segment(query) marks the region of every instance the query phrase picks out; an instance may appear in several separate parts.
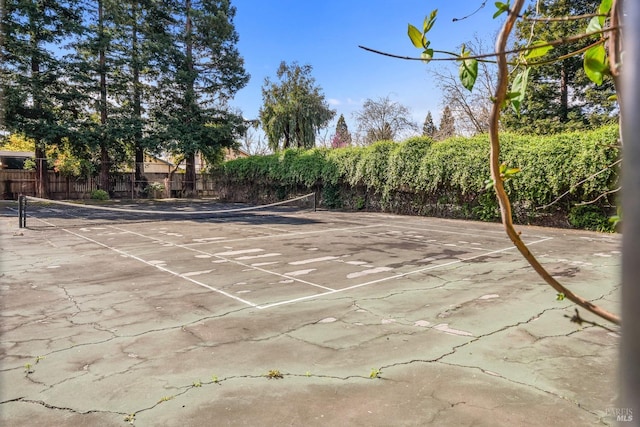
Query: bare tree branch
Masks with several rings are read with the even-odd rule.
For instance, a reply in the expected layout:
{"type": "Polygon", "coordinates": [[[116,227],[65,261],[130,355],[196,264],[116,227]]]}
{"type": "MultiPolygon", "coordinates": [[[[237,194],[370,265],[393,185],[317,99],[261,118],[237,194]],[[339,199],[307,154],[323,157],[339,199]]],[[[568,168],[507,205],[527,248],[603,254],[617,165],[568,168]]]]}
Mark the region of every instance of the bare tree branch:
{"type": "Polygon", "coordinates": [[[577,206],[582,206],[592,204],[596,202],[600,199],[610,194],[616,193],[620,191],[623,187],[618,187],[618,188],[605,192],[600,195],[595,199],[590,201],[578,203],[577,206]]]}
{"type": "MultiPolygon", "coordinates": [[[[546,205],[535,208],[541,210],[545,209],[552,206],[558,202],[567,195],[571,193],[574,189],[586,182],[605,172],[623,161],[620,159],[615,162],[599,171],[584,179],[573,185],[565,192],[559,196],[552,202],[546,205]]],[[[602,197],[598,197],[596,200],[600,199],[602,197]]],[[[611,192],[618,191],[615,190],[611,192]]],[[[607,193],[603,194],[606,195],[607,193]]]]}

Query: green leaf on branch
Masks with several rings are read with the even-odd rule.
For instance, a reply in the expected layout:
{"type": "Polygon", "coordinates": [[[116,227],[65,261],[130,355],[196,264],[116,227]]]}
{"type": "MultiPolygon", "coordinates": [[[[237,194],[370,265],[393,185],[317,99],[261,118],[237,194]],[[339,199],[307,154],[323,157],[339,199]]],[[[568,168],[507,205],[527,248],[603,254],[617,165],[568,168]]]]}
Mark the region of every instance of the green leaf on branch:
{"type": "Polygon", "coordinates": [[[602,0],[598,10],[599,14],[603,15],[607,15],[610,11],[611,10],[613,1],[611,0],[602,0]]]}
{"type": "Polygon", "coordinates": [[[586,74],[590,80],[598,85],[602,85],[605,76],[609,71],[608,60],[604,46],[600,44],[587,50],[584,56],[584,69],[586,74]]]}
{"type": "Polygon", "coordinates": [[[484,181],[485,185],[485,190],[489,190],[493,188],[495,183],[493,179],[489,179],[484,181]]]}
{"type": "Polygon", "coordinates": [[[425,48],[424,37],[422,33],[416,27],[411,24],[408,24],[408,35],[412,42],[415,47],[420,48],[425,48]]]}
{"type": "Polygon", "coordinates": [[[522,170],[519,168],[508,168],[507,164],[506,163],[502,163],[499,168],[500,176],[504,182],[506,182],[510,180],[517,174],[522,170]]]}
{"type": "Polygon", "coordinates": [[[499,2],[495,2],[495,5],[497,9],[493,16],[493,19],[497,18],[497,17],[506,12],[508,12],[510,7],[509,2],[505,3],[499,2]]]}
{"type": "Polygon", "coordinates": [[[519,115],[521,105],[524,100],[527,86],[528,84],[528,79],[530,68],[525,68],[524,70],[517,74],[513,81],[511,89],[510,94],[515,94],[509,99],[513,108],[515,112],[519,115]]]}
{"type": "Polygon", "coordinates": [[[602,0],[602,1],[598,9],[598,14],[601,16],[596,16],[591,19],[586,30],[587,33],[598,32],[602,31],[605,24],[606,18],[610,11],[612,6],[612,0],[602,0]]]}
{"type": "Polygon", "coordinates": [[[459,68],[459,76],[461,81],[463,85],[467,90],[472,91],[474,85],[476,81],[478,74],[478,61],[475,59],[468,58],[471,53],[463,44],[461,55],[461,64],[459,68]]]}
{"type": "Polygon", "coordinates": [[[421,58],[422,58],[424,62],[428,62],[433,58],[434,50],[430,48],[426,49],[421,53],[421,58]]]}
{"type": "MultiPolygon", "coordinates": [[[[499,168],[499,174],[502,182],[507,182],[514,178],[517,174],[521,172],[521,168],[509,168],[506,163],[502,163],[499,168]]],[[[489,190],[495,186],[495,182],[492,178],[484,181],[485,185],[485,190],[489,190]]]]}
{"type": "Polygon", "coordinates": [[[430,13],[429,17],[425,17],[425,19],[423,25],[423,34],[425,34],[429,31],[430,31],[434,24],[437,16],[437,8],[430,13]]]}
{"type": "Polygon", "coordinates": [[[602,31],[602,27],[604,23],[604,17],[593,17],[590,21],[587,27],[586,32],[587,33],[591,33],[598,32],[602,31]]]}
{"type": "Polygon", "coordinates": [[[553,49],[553,46],[549,46],[546,41],[541,40],[531,43],[531,49],[527,51],[524,58],[528,60],[538,58],[543,56],[553,49]]]}
{"type": "MultiPolygon", "coordinates": [[[[411,24],[408,24],[408,35],[413,45],[417,48],[428,50],[428,47],[430,43],[427,39],[426,34],[430,31],[434,24],[436,19],[437,13],[437,9],[433,10],[429,16],[425,18],[423,25],[423,31],[421,32],[418,28],[411,24]]],[[[434,55],[431,53],[431,57],[434,55]]]]}

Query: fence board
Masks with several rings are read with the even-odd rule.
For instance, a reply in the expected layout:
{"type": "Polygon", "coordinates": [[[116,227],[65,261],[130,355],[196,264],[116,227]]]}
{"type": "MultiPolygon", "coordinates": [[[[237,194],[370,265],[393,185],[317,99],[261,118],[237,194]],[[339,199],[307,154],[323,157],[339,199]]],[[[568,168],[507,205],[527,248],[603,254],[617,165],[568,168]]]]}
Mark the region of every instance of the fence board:
{"type": "MultiPolygon", "coordinates": [[[[54,199],[79,199],[90,198],[91,192],[99,188],[99,181],[97,177],[66,177],[50,170],[49,175],[49,198],[54,199]]],[[[36,178],[35,171],[0,169],[0,190],[2,199],[17,199],[20,194],[36,196],[36,178]]],[[[117,173],[111,175],[111,189],[116,197],[130,198],[146,188],[150,183],[158,183],[166,187],[169,173],[145,173],[143,182],[136,182],[132,173],[117,173]]],[[[196,191],[199,196],[215,196],[215,181],[208,176],[197,174],[196,191]]],[[[184,174],[172,174],[172,180],[168,184],[168,189],[163,193],[167,196],[178,196],[183,188],[184,180],[184,174]]],[[[146,194],[137,194],[142,198],[146,194]]]]}

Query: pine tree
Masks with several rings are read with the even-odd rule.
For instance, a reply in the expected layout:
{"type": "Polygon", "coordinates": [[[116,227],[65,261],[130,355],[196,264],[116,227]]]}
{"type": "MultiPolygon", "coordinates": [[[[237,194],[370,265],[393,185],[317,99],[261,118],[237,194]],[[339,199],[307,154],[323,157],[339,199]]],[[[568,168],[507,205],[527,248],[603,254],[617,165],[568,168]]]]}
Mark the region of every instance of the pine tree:
{"type": "MultiPolygon", "coordinates": [[[[518,116],[513,110],[506,110],[502,120],[506,129],[515,131],[541,134],[596,127],[607,121],[615,121],[616,104],[607,98],[614,92],[612,79],[607,79],[602,86],[597,86],[588,79],[584,71],[582,55],[567,55],[589,45],[593,40],[587,38],[573,43],[556,46],[542,59],[551,61],[549,65],[532,67],[529,74],[529,82],[524,100],[518,116]],[[552,58],[565,58],[553,62],[552,58]]],[[[542,16],[549,17],[559,17],[591,14],[598,10],[600,0],[545,0],[536,4],[542,16]]],[[[533,29],[535,40],[556,40],[583,33],[588,23],[587,19],[535,23],[533,29]]],[[[532,22],[525,20],[519,23],[516,30],[516,47],[522,47],[529,42],[532,31],[532,22]]],[[[535,14],[535,8],[530,7],[528,13],[535,14]]]]}
{"type": "Polygon", "coordinates": [[[423,125],[422,134],[424,136],[434,138],[438,131],[438,130],[433,121],[433,119],[430,111],[428,111],[423,125]]]}
{"type": "Polygon", "coordinates": [[[443,110],[440,122],[439,129],[436,135],[436,139],[440,141],[455,136],[456,132],[455,127],[455,121],[453,115],[449,106],[445,106],[443,110]]]}
{"type": "Polygon", "coordinates": [[[63,115],[70,114],[65,95],[68,91],[68,82],[64,75],[63,61],[54,53],[54,47],[70,37],[80,32],[80,8],[76,0],[45,1],[34,2],[29,0],[4,0],[2,9],[1,22],[2,39],[0,68],[2,91],[4,99],[3,111],[4,115],[3,121],[8,131],[20,133],[35,141],[36,171],[36,195],[47,198],[48,190],[46,151],[48,145],[58,143],[68,134],[68,127],[64,125],[63,115]]]}
{"type": "Polygon", "coordinates": [[[120,102],[126,116],[128,125],[126,143],[134,154],[136,190],[140,193],[145,187],[144,168],[145,151],[158,152],[163,151],[163,143],[155,134],[157,130],[144,117],[145,108],[152,103],[159,93],[152,83],[167,70],[175,51],[171,34],[168,30],[174,21],[172,15],[177,6],[168,1],[128,0],[123,6],[123,19],[120,23],[119,39],[117,43],[120,57],[125,65],[122,70],[127,88],[120,102]]]}
{"type": "Polygon", "coordinates": [[[159,89],[161,96],[155,103],[154,116],[164,133],[163,138],[169,142],[168,149],[175,155],[185,158],[186,167],[183,193],[189,195],[195,190],[196,172],[196,154],[200,154],[211,163],[221,159],[221,148],[235,145],[235,140],[244,133],[245,125],[241,115],[230,111],[226,103],[238,90],[245,86],[249,78],[244,69],[243,60],[236,48],[238,37],[233,22],[236,10],[227,0],[178,1],[174,15],[175,23],[172,27],[172,36],[174,41],[173,56],[169,67],[160,78],[159,89]]]}
{"type": "Polygon", "coordinates": [[[331,145],[332,148],[340,148],[348,146],[352,144],[352,138],[343,115],[342,113],[338,120],[336,125],[336,129],[331,145]]]}
{"type": "Polygon", "coordinates": [[[130,154],[135,153],[136,188],[140,194],[143,169],[144,148],[159,152],[159,138],[149,138],[154,132],[143,116],[144,106],[149,104],[156,93],[150,86],[171,55],[171,40],[166,30],[171,21],[171,3],[142,0],[131,0],[124,2],[113,0],[94,0],[86,2],[83,15],[85,26],[83,34],[70,45],[72,62],[69,67],[69,79],[73,84],[67,99],[76,104],[77,116],[73,126],[77,131],[71,145],[78,155],[82,153],[100,165],[100,187],[108,191],[110,186],[110,173],[115,167],[131,161],[130,154]]]}

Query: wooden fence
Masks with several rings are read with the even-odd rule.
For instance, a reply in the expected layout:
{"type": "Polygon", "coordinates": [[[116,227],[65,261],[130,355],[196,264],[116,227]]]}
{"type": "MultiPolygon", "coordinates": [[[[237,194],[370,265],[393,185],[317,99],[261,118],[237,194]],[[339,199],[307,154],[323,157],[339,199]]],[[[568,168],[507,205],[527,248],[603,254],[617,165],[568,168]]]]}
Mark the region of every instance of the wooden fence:
{"type": "MultiPolygon", "coordinates": [[[[169,174],[163,173],[145,173],[143,182],[136,182],[134,173],[116,173],[111,175],[111,187],[112,195],[119,198],[160,197],[180,197],[183,189],[184,174],[174,174],[168,183],[169,174]],[[158,183],[164,189],[154,192],[147,189],[150,183],[158,183]]],[[[58,200],[67,199],[86,199],[91,197],[92,191],[99,189],[99,178],[94,176],[82,177],[67,177],[49,170],[49,198],[58,200]]],[[[35,171],[0,169],[0,185],[1,199],[16,200],[20,194],[36,196],[36,175],[35,171]]],[[[196,194],[201,197],[212,196],[216,194],[214,181],[206,175],[198,174],[196,180],[196,194]]]]}

